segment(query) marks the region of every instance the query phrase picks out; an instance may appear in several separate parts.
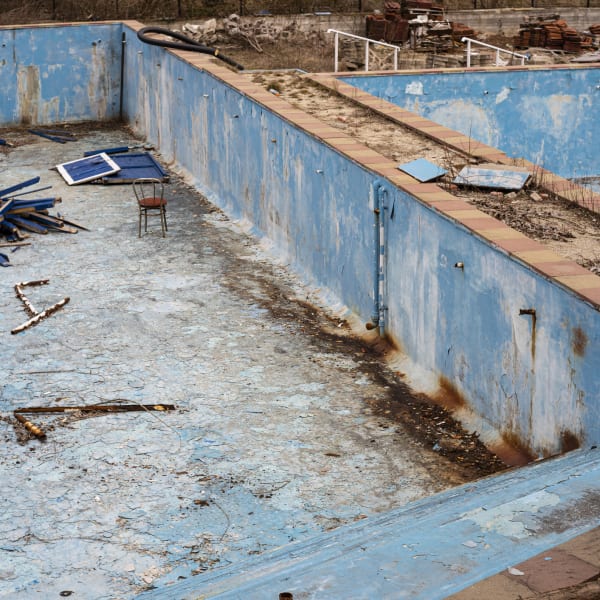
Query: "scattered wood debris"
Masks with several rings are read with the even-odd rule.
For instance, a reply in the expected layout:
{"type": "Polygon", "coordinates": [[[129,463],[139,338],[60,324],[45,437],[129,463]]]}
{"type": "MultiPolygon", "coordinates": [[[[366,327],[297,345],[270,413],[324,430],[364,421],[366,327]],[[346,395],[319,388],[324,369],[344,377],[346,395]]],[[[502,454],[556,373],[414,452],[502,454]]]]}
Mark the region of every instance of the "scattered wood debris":
{"type": "Polygon", "coordinates": [[[11,334],[19,333],[37,324],[49,316],[56,312],[70,301],[69,297],[64,298],[55,304],[38,313],[34,307],[25,295],[22,288],[29,286],[39,286],[49,284],[48,278],[43,280],[39,280],[19,283],[15,285],[15,291],[18,298],[23,302],[25,310],[30,316],[29,320],[17,327],[11,330],[11,334]]]}

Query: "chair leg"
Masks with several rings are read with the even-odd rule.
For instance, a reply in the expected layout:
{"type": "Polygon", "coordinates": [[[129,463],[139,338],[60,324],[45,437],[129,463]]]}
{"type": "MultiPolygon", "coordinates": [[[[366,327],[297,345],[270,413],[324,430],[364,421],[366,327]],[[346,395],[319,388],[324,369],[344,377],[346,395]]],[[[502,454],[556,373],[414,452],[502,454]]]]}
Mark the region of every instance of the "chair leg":
{"type": "Polygon", "coordinates": [[[142,212],[143,211],[139,210],[138,229],[138,237],[141,237],[142,219],[142,212]]]}

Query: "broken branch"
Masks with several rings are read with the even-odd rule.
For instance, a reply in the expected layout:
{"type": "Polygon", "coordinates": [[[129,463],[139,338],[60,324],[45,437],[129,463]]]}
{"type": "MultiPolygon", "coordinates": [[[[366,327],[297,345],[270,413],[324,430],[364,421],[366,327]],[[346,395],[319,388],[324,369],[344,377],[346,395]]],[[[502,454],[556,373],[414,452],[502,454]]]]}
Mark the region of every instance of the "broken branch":
{"type": "Polygon", "coordinates": [[[68,296],[62,300],[58,302],[54,305],[37,314],[27,321],[21,325],[12,330],[10,334],[15,334],[23,331],[37,324],[49,316],[56,312],[65,305],[69,302],[70,298],[68,296]]]}

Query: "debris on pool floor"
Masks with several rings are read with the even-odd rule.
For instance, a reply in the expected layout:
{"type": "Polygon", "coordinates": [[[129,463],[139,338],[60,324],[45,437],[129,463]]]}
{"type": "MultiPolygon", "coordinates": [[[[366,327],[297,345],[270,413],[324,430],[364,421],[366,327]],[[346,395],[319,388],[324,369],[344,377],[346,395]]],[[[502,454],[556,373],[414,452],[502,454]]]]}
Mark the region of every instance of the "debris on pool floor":
{"type": "Polygon", "coordinates": [[[347,327],[310,304],[311,295],[286,268],[270,258],[260,246],[174,174],[168,187],[169,230],[163,239],[158,219],[149,222],[148,233],[138,238],[137,206],[130,185],[68,186],[50,166],[76,159],[86,148],[137,144],[125,130],[80,126],[74,143],[61,144],[36,136],[1,153],[2,188],[42,173],[41,182],[62,197],[61,214],[88,229],[70,237],[55,233],[38,237],[11,257],[11,269],[3,269],[0,358],[5,376],[0,395],[5,452],[0,459],[5,477],[0,530],[3,539],[0,596],[13,598],[54,597],[68,590],[76,597],[125,598],[151,586],[163,586],[197,572],[213,569],[423,497],[504,467],[480,447],[480,462],[469,460],[477,445],[476,436],[460,436],[438,407],[423,409],[422,402],[389,378],[376,352],[349,335],[347,327]],[[38,439],[14,421],[28,407],[85,407],[116,404],[174,406],[176,410],[107,411],[100,416],[79,410],[41,414],[30,420],[46,434],[38,439]],[[71,301],[51,317],[13,336],[10,331],[24,320],[23,306],[15,297],[15,284],[49,278],[53,285],[28,289],[28,299],[38,310],[55,304],[57,292],[71,301]],[[403,425],[402,412],[420,424],[419,429],[403,425]]]}

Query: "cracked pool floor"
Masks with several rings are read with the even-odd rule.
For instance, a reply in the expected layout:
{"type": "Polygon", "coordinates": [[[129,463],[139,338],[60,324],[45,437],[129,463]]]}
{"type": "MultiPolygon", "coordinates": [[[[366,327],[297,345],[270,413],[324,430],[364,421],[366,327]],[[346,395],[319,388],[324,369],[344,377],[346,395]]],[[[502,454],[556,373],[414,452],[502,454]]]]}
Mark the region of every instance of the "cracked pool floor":
{"type": "Polygon", "coordinates": [[[137,238],[137,209],[130,186],[87,185],[68,187],[51,166],[81,157],[86,150],[138,143],[124,129],[79,128],[77,142],[61,145],[22,133],[17,147],[3,151],[0,162],[1,188],[38,175],[63,202],[51,210],[90,228],[75,234],[31,235],[32,244],[8,253],[12,266],[1,270],[0,357],[4,379],[0,390],[2,454],[0,597],[15,599],[54,598],[67,591],[72,598],[107,599],[130,598],[151,586],[161,587],[204,570],[213,569],[420,498],[464,481],[458,471],[443,457],[422,447],[396,424],[373,412],[368,402],[388,397],[389,387],[361,364],[370,353],[325,314],[304,301],[311,294],[255,241],[175,175],[167,187],[169,232],[163,239],[158,219],[149,220],[149,232],[137,238]],[[46,442],[18,438],[12,411],[23,407],[89,405],[109,402],[175,404],[176,411],[109,414],[83,419],[81,414],[37,415],[32,419],[47,432],[46,442]],[[46,307],[69,295],[70,303],[40,324],[14,336],[9,331],[27,319],[13,288],[17,282],[49,278],[47,286],[26,289],[33,306],[46,307]]]}

